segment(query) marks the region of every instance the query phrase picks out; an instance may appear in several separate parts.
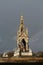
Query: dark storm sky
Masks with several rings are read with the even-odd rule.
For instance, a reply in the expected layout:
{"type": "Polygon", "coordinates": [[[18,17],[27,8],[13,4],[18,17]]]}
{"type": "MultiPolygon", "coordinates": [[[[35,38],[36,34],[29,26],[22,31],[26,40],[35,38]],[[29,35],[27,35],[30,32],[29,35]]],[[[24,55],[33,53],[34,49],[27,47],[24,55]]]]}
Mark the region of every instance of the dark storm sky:
{"type": "Polygon", "coordinates": [[[11,49],[15,48],[16,44],[16,42],[15,38],[16,34],[20,21],[20,16],[23,15],[24,17],[24,22],[26,27],[28,27],[29,32],[29,36],[32,36],[29,42],[29,44],[31,48],[34,52],[41,51],[43,51],[43,0],[0,0],[0,52],[2,52],[8,50],[13,50],[11,49]]]}

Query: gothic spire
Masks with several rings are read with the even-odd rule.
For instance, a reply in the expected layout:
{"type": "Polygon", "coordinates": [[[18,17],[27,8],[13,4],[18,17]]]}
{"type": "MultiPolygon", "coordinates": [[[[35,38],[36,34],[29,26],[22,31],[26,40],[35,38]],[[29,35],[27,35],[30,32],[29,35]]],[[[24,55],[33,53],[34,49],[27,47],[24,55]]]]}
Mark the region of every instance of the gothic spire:
{"type": "Polygon", "coordinates": [[[22,15],[20,18],[20,27],[21,33],[24,29],[24,20],[22,15]]]}

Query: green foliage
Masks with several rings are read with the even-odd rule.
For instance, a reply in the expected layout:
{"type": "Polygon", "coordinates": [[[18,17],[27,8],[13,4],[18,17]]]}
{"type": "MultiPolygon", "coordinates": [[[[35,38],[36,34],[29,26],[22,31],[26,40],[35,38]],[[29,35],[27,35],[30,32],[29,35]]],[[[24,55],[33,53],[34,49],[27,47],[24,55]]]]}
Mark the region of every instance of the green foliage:
{"type": "Polygon", "coordinates": [[[8,54],[8,57],[13,57],[14,52],[13,51],[11,52],[6,53],[8,54]]]}
{"type": "Polygon", "coordinates": [[[43,52],[38,52],[37,51],[36,56],[41,57],[43,57],[43,52]]]}

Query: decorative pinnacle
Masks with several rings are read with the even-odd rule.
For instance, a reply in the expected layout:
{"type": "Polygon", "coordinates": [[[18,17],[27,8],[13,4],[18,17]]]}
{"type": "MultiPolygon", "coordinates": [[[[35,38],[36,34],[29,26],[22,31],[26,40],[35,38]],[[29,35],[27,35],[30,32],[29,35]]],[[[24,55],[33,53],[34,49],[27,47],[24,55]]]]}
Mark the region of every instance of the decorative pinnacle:
{"type": "Polygon", "coordinates": [[[20,24],[24,24],[24,20],[22,15],[20,19],[20,24]]]}
{"type": "Polygon", "coordinates": [[[23,16],[21,16],[21,20],[23,20],[23,16]]]}

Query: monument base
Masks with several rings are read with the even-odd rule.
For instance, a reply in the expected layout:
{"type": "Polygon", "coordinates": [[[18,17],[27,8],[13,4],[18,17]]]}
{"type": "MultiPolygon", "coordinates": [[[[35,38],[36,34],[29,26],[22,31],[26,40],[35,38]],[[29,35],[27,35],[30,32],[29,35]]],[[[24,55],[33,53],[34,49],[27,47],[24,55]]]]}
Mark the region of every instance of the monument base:
{"type": "MultiPolygon", "coordinates": [[[[29,51],[27,52],[21,52],[21,56],[32,56],[33,54],[31,49],[29,47],[29,51]]],[[[20,56],[19,50],[20,51],[18,48],[17,50],[15,50],[14,54],[15,58],[16,56],[20,56]]]]}

